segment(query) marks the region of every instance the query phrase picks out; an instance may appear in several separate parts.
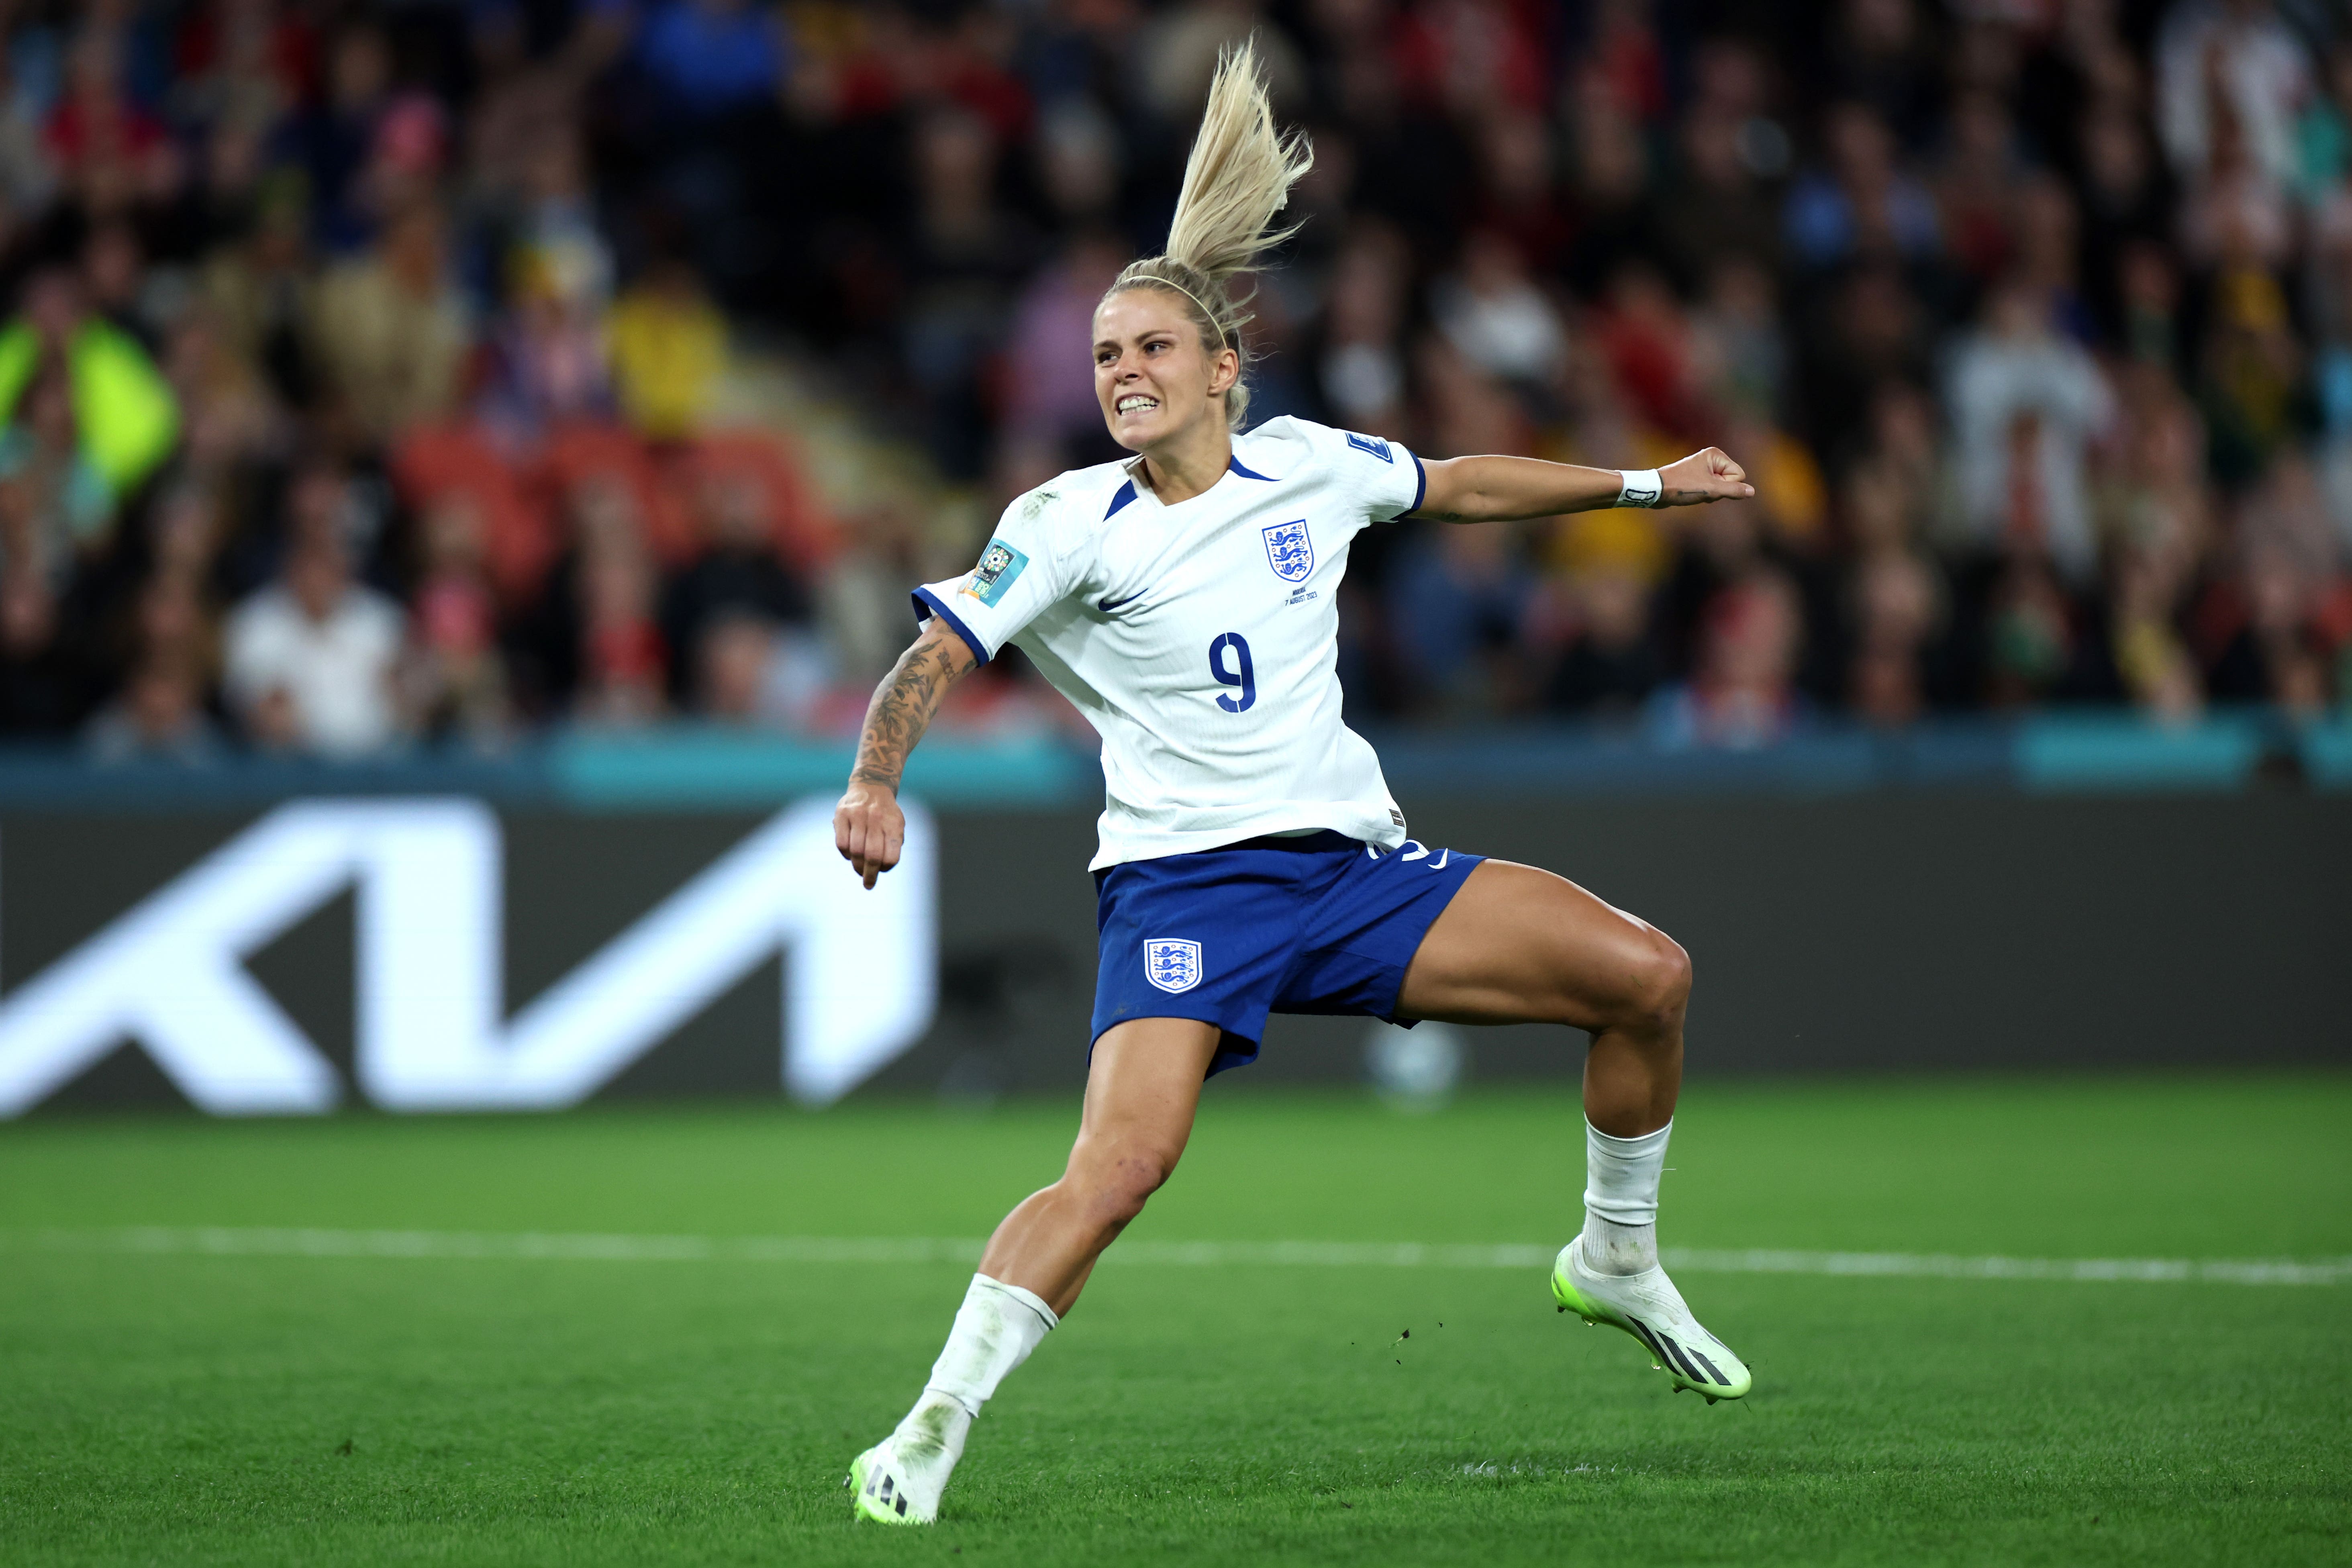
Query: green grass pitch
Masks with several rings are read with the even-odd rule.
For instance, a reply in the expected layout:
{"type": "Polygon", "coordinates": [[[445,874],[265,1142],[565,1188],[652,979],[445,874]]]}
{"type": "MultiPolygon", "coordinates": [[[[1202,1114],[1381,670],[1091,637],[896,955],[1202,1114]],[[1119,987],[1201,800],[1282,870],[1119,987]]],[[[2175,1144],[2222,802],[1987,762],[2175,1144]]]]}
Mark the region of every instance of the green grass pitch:
{"type": "MultiPolygon", "coordinates": [[[[974,1237],[1060,1164],[1076,1106],[1055,1101],[969,1116],[928,1105],[859,1104],[820,1115],[741,1107],[596,1110],[567,1117],[218,1124],[191,1119],[56,1117],[0,1128],[0,1563],[254,1564],[744,1563],[2341,1563],[2352,1561],[2352,1287],[1691,1272],[1681,1280],[1701,1316],[1754,1363],[1757,1390],[1743,1405],[1674,1397],[1631,1341],[1552,1311],[1542,1268],[1397,1267],[1106,1260],[1084,1302],[984,1415],[936,1530],[854,1528],[839,1481],[853,1453],[887,1430],[922,1382],[971,1268],[956,1261],[216,1256],[107,1250],[120,1226],[268,1226],[646,1236],[974,1237]]],[[[1678,1121],[1662,1229],[1669,1245],[2045,1258],[2343,1258],[2352,1248],[2352,1077],[2318,1075],[1693,1085],[1678,1121]]],[[[1189,1157],[1133,1240],[1559,1243],[1576,1220],[1581,1142],[1575,1101],[1557,1089],[1488,1090],[1423,1117],[1349,1096],[1234,1089],[1214,1086],[1189,1157]]]]}

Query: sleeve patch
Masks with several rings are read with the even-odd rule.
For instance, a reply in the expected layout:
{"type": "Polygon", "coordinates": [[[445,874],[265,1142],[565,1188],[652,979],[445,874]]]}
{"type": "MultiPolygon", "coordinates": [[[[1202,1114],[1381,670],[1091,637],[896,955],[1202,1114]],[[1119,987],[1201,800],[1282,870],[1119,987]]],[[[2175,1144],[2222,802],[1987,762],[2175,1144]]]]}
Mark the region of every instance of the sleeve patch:
{"type": "Polygon", "coordinates": [[[1385,440],[1351,432],[1343,432],[1349,445],[1385,463],[1393,463],[1393,458],[1390,444],[1385,440]]]}
{"type": "Polygon", "coordinates": [[[992,540],[975,568],[959,591],[978,600],[985,605],[995,607],[1029,563],[1025,553],[1001,540],[992,540]]]}

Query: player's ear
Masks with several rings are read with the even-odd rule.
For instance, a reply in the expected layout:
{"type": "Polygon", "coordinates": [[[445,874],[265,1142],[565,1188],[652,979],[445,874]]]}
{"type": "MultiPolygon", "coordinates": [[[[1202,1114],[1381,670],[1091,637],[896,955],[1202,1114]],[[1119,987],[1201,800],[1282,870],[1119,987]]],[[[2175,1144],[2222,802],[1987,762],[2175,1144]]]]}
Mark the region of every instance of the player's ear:
{"type": "Polygon", "coordinates": [[[1213,362],[1208,384],[1208,392],[1213,395],[1228,391],[1238,381],[1240,369],[1239,354],[1233,347],[1228,346],[1219,349],[1213,362]]]}

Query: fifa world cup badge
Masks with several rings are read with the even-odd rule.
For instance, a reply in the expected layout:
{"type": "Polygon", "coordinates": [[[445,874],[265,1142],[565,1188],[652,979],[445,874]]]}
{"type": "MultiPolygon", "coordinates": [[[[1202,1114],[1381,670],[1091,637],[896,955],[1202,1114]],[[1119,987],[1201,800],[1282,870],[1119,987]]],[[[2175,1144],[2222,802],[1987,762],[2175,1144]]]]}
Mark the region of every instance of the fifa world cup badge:
{"type": "Polygon", "coordinates": [[[993,608],[1016,580],[1027,563],[1028,559],[1023,552],[1000,540],[992,540],[983,552],[978,564],[960,591],[993,608]]]}

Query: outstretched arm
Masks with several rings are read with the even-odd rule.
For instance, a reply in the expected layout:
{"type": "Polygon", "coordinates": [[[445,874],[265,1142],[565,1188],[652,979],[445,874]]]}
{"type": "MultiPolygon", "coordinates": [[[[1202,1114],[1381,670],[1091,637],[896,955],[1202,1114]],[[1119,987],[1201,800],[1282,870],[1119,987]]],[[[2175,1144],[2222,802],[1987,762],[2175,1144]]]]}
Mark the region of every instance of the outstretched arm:
{"type": "Polygon", "coordinates": [[[928,727],[950,687],[979,664],[970,647],[940,617],[934,616],[878,687],[869,705],[850,779],[835,814],[836,847],[872,889],[879,875],[898,864],[904,836],[904,817],[896,797],[908,758],[928,727]]]}
{"type": "MultiPolygon", "coordinates": [[[[1544,517],[1616,506],[1624,480],[1619,471],[1504,456],[1474,456],[1425,463],[1427,490],[1414,516],[1451,522],[1504,521],[1544,517]]],[[[1686,506],[1755,495],[1741,466],[1718,448],[1709,447],[1658,470],[1661,491],[1656,506],[1686,506]]]]}

